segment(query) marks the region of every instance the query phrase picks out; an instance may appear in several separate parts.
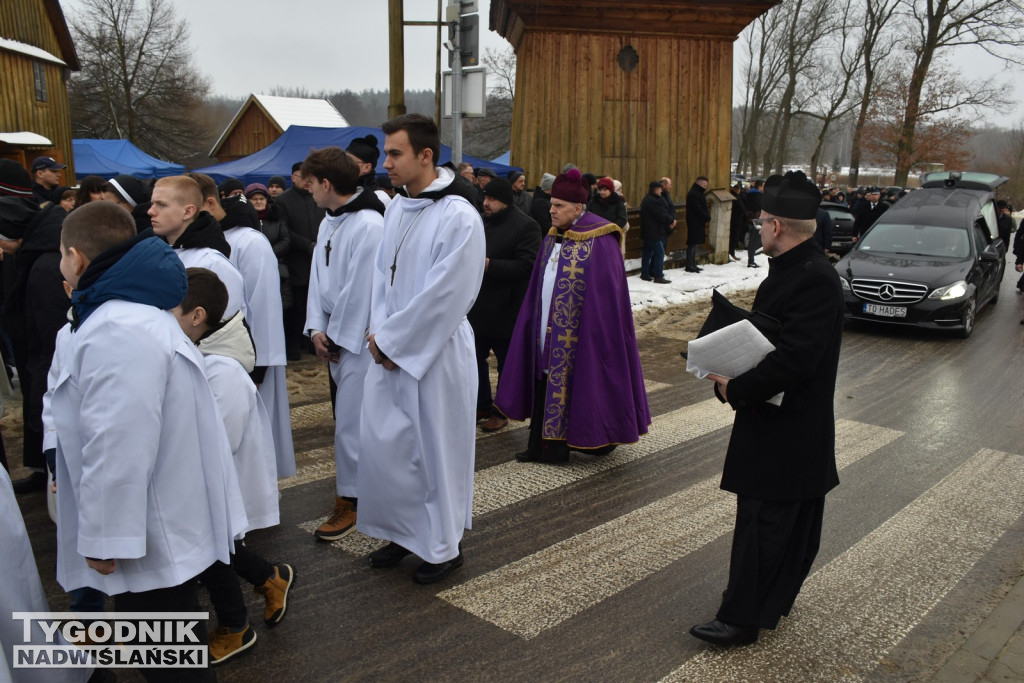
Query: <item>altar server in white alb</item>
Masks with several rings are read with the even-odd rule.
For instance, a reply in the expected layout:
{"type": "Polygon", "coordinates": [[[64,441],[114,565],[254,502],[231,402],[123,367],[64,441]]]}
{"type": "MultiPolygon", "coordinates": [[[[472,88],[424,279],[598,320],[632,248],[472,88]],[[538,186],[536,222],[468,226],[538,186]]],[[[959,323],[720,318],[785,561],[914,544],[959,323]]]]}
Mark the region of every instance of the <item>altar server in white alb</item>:
{"type": "Polygon", "coordinates": [[[334,450],[336,467],[336,497],[332,514],[314,533],[322,541],[337,541],[355,528],[358,501],[357,478],[360,443],[360,413],[365,375],[371,359],[366,343],[370,306],[373,260],[382,237],[384,207],[373,191],[359,185],[359,167],[348,155],[336,146],[311,152],[300,171],[310,184],[310,191],[317,206],[326,209],[312,257],[305,329],[319,358],[326,360],[337,390],[334,450]]]}
{"type": "Polygon", "coordinates": [[[154,186],[149,214],[154,233],[172,246],[186,268],[191,267],[206,268],[216,273],[228,289],[229,295],[228,316],[240,310],[246,315],[244,283],[241,274],[230,261],[230,247],[219,225],[212,215],[201,210],[203,203],[203,195],[197,182],[188,176],[171,176],[157,180],[154,186]]]}
{"type": "Polygon", "coordinates": [[[0,549],[0,574],[5,577],[5,589],[0,592],[0,681],[16,681],[20,683],[86,683],[94,673],[92,668],[13,668],[17,660],[14,654],[14,646],[31,645],[41,646],[65,644],[62,638],[56,642],[48,641],[38,621],[32,624],[28,641],[24,637],[24,622],[13,618],[13,612],[48,612],[49,608],[39,576],[28,535],[7,471],[0,466],[0,549]]]}
{"type": "MultiPolygon", "coordinates": [[[[51,392],[50,409],[56,431],[57,512],[57,580],[67,591],[87,585],[113,596],[116,612],[198,611],[195,577],[216,561],[229,562],[235,539],[246,531],[247,521],[226,432],[204,372],[204,360],[167,310],[179,304],[187,289],[186,271],[172,249],[158,238],[137,235],[130,215],[112,203],[94,202],[78,209],[65,220],[62,233],[60,270],[72,289],[72,334],[60,336],[60,369],[51,392]]],[[[147,680],[174,679],[180,672],[171,669],[142,669],[147,680]]],[[[205,627],[201,623],[195,634],[205,641],[205,627]]]]}
{"type": "Polygon", "coordinates": [[[216,183],[210,176],[199,173],[189,173],[199,186],[203,196],[201,211],[207,212],[217,221],[230,247],[229,259],[241,275],[244,288],[245,315],[256,350],[256,363],[252,375],[269,416],[277,465],[277,478],[291,477],[296,471],[286,379],[286,356],[278,261],[266,236],[252,226],[258,225],[258,215],[242,194],[236,195],[221,201],[216,183]]]}
{"type": "MultiPolygon", "coordinates": [[[[206,375],[217,402],[227,433],[251,531],[279,524],[277,476],[270,425],[263,403],[250,377],[256,358],[253,342],[240,314],[236,313],[227,320],[220,320],[229,296],[224,285],[212,271],[191,267],[188,272],[188,290],[182,303],[171,310],[185,335],[197,345],[204,358],[206,375]]],[[[287,596],[296,574],[289,564],[272,564],[237,540],[230,566],[217,562],[202,574],[220,624],[210,635],[210,657],[213,663],[220,663],[251,647],[256,642],[256,634],[249,624],[238,578],[246,579],[265,600],[264,622],[272,628],[283,618],[287,605],[287,596]]]]}
{"type": "Polygon", "coordinates": [[[385,168],[399,193],[386,210],[384,236],[375,260],[368,345],[376,364],[368,370],[364,387],[358,488],[361,500],[357,528],[365,534],[391,542],[368,557],[374,568],[395,566],[410,552],[425,560],[412,576],[417,583],[439,582],[464,563],[460,545],[464,530],[471,527],[477,381],[473,332],[466,318],[480,288],[486,255],[483,225],[471,200],[472,188],[447,168],[435,166],[441,148],[437,128],[430,118],[412,113],[385,122],[385,168]]]}

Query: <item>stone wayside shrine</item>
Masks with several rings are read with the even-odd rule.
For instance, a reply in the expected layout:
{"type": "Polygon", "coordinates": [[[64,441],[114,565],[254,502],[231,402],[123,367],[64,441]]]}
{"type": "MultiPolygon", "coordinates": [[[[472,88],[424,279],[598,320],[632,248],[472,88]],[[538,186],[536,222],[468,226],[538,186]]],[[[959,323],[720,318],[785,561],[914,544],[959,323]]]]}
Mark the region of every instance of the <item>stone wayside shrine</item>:
{"type": "MultiPolygon", "coordinates": [[[[524,167],[532,183],[544,172],[556,173],[569,161],[585,171],[621,179],[630,206],[638,207],[650,181],[665,176],[673,178],[673,200],[680,205],[697,175],[707,175],[711,188],[727,188],[730,180],[733,73],[733,44],[742,29],[781,0],[646,0],[637,3],[613,0],[491,0],[490,27],[511,42],[517,58],[515,100],[511,148],[512,164],[524,167]]],[[[683,211],[679,211],[679,227],[669,247],[680,248],[685,242],[683,211]]],[[[712,261],[727,247],[729,217],[725,215],[725,241],[713,240],[712,261]]],[[[731,208],[708,196],[714,214],[731,208]]]]}

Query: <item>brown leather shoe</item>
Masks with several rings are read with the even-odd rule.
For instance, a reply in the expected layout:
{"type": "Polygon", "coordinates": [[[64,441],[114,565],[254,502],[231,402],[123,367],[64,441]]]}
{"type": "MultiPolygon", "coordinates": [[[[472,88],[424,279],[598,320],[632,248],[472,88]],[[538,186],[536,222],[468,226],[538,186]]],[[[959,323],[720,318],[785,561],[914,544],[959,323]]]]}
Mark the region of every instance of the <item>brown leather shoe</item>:
{"type": "Polygon", "coordinates": [[[508,423],[508,419],[500,415],[492,415],[479,427],[485,432],[495,432],[504,428],[508,423]]]}

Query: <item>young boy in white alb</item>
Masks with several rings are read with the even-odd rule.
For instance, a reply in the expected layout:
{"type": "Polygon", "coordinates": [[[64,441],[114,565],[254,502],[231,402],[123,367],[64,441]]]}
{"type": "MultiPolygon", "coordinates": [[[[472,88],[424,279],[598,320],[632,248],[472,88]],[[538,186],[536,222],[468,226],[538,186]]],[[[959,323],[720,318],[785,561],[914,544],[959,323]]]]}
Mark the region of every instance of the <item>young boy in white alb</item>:
{"type": "Polygon", "coordinates": [[[210,176],[193,172],[188,176],[197,182],[204,198],[200,211],[209,213],[219,225],[230,247],[229,259],[243,277],[246,318],[256,350],[256,366],[250,373],[264,403],[272,431],[277,465],[277,478],[282,479],[294,475],[296,471],[286,376],[286,355],[280,282],[280,269],[273,248],[265,235],[254,227],[259,225],[258,215],[242,194],[220,200],[216,183],[210,176]]]}
{"type": "Polygon", "coordinates": [[[364,379],[371,360],[366,344],[373,276],[373,261],[382,237],[384,206],[373,192],[359,185],[359,166],[344,152],[335,146],[311,152],[300,169],[310,183],[310,191],[316,204],[327,210],[318,233],[311,266],[305,327],[318,357],[328,362],[329,371],[338,388],[335,415],[336,500],[333,512],[313,534],[322,541],[338,540],[352,531],[356,524],[357,488],[361,411],[364,379]]]}
{"type": "MultiPolygon", "coordinates": [[[[196,577],[216,561],[229,562],[235,539],[246,531],[247,522],[227,436],[203,369],[203,359],[167,310],[179,304],[187,289],[186,271],[172,249],[160,239],[137,234],[130,215],[112,203],[94,202],[79,208],[65,220],[61,240],[61,271],[72,290],[73,331],[59,339],[61,367],[51,392],[50,408],[56,432],[58,544],[57,579],[66,591],[88,585],[112,596],[117,612],[167,612],[198,611],[196,577]]],[[[146,680],[176,680],[182,672],[173,669],[141,669],[146,680]]],[[[209,670],[190,670],[190,680],[213,679],[209,670]]],[[[195,634],[205,640],[205,625],[199,624],[195,634]]]]}
{"type": "MultiPolygon", "coordinates": [[[[252,339],[239,312],[219,324],[228,301],[227,289],[214,272],[201,268],[188,268],[188,290],[181,304],[171,310],[185,335],[197,345],[204,358],[206,375],[217,402],[227,433],[251,531],[278,525],[279,521],[277,473],[269,419],[259,394],[249,375],[255,363],[256,355],[252,339]]],[[[256,634],[248,623],[247,610],[237,581],[240,575],[265,599],[264,621],[268,627],[276,626],[284,617],[288,595],[295,573],[291,566],[284,564],[273,565],[239,541],[235,543],[231,566],[218,562],[203,573],[202,578],[208,589],[219,621],[210,638],[211,663],[219,664],[255,644],[256,634]]]]}

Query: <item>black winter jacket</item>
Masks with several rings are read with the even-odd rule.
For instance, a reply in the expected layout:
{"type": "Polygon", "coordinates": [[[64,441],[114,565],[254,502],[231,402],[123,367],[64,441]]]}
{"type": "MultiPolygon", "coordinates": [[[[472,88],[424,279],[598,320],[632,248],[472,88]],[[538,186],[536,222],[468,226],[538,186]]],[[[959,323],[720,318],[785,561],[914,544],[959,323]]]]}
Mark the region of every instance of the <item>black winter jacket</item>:
{"type": "Polygon", "coordinates": [[[627,212],[625,203],[621,197],[613,191],[606,200],[601,198],[599,195],[589,202],[587,206],[587,210],[620,227],[625,227],[627,222],[627,212]]]}
{"type": "Polygon", "coordinates": [[[482,338],[511,338],[514,326],[527,289],[542,237],[540,226],[530,217],[516,207],[512,206],[484,220],[484,226],[488,263],[477,298],[468,316],[476,336],[482,338]]]}
{"type": "Polygon", "coordinates": [[[651,191],[642,200],[640,209],[641,231],[641,239],[646,242],[655,242],[667,239],[674,218],[669,212],[665,203],[660,196],[651,191]]]}
{"type": "Polygon", "coordinates": [[[293,186],[278,196],[274,202],[290,231],[290,249],[286,260],[292,285],[299,287],[308,286],[312,255],[315,248],[319,228],[325,214],[325,210],[316,206],[310,193],[293,186]]]}

